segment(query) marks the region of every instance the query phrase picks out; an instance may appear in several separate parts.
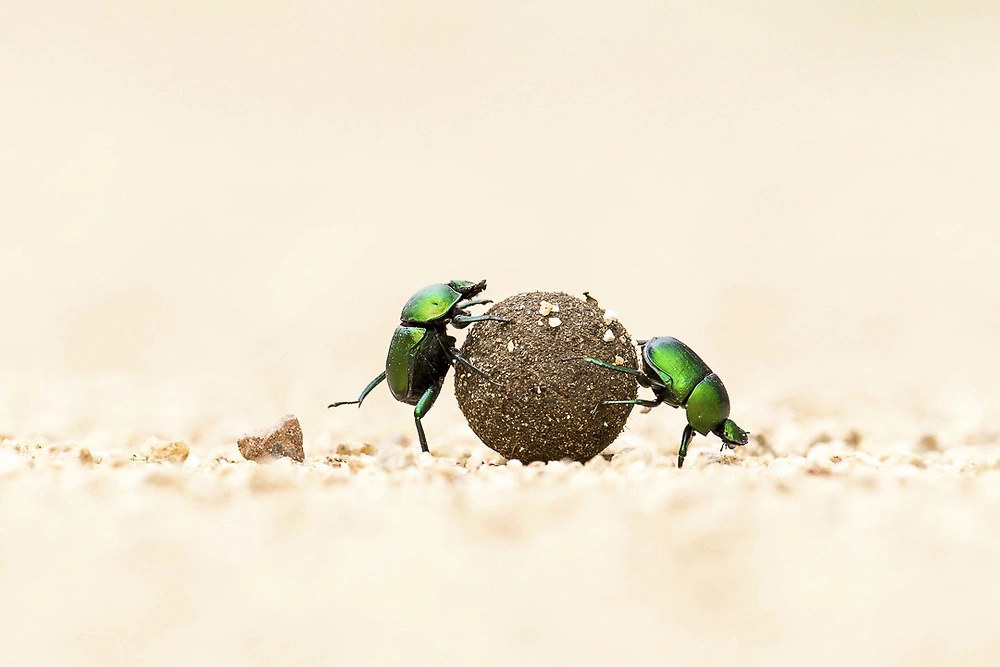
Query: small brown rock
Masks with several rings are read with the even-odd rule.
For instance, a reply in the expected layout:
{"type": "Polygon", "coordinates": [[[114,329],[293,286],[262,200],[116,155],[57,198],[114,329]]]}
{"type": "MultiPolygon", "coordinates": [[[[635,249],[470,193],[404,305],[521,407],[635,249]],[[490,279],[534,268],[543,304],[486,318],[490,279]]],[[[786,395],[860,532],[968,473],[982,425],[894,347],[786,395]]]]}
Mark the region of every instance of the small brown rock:
{"type": "Polygon", "coordinates": [[[186,443],[182,441],[162,441],[155,438],[150,438],[145,445],[143,453],[148,461],[160,461],[179,464],[183,463],[187,458],[189,454],[189,449],[186,443]]]}
{"type": "Polygon", "coordinates": [[[929,452],[938,451],[940,448],[938,440],[933,434],[926,434],[920,438],[917,444],[920,451],[929,452]]]}
{"type": "Polygon", "coordinates": [[[245,434],[237,441],[240,452],[246,459],[258,461],[283,457],[287,457],[300,462],[304,462],[303,435],[299,422],[294,415],[285,415],[279,423],[274,426],[245,434]]]}
{"type": "Polygon", "coordinates": [[[94,459],[89,449],[85,448],[81,448],[78,455],[80,463],[85,466],[91,466],[95,464],[94,459]]]}

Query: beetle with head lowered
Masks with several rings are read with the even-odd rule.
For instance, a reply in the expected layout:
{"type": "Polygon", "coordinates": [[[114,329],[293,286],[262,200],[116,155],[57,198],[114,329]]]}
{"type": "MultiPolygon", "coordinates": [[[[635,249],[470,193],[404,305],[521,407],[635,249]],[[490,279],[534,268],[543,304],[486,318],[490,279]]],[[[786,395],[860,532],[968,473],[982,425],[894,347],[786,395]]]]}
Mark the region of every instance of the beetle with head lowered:
{"type": "Polygon", "coordinates": [[[730,403],[727,391],[721,380],[694,351],[677,339],[670,337],[657,337],[647,341],[636,341],[641,348],[642,370],[622,366],[587,357],[575,357],[601,367],[635,376],[639,384],[652,390],[655,399],[607,400],[596,405],[594,411],[607,404],[631,404],[651,408],[664,403],[673,407],[685,407],[688,423],[683,432],[678,454],[678,468],[683,467],[688,445],[696,432],[705,435],[713,433],[721,439],[724,447],[732,448],[747,444],[749,434],[729,419],[730,403]]]}
{"type": "Polygon", "coordinates": [[[506,322],[506,320],[488,315],[473,315],[466,309],[472,306],[493,303],[488,299],[475,299],[486,287],[486,280],[476,282],[455,280],[445,283],[428,285],[411,296],[402,309],[400,322],[391,339],[386,362],[386,369],[366,386],[357,400],[332,403],[329,408],[352,404],[360,406],[368,394],[384,380],[388,380],[389,387],[396,400],[414,406],[414,419],[422,452],[429,451],[421,420],[430,409],[439,395],[449,368],[457,363],[485,376],[483,372],[466,360],[455,347],[455,339],[446,333],[448,324],[460,329],[479,321],[489,320],[506,322]]]}

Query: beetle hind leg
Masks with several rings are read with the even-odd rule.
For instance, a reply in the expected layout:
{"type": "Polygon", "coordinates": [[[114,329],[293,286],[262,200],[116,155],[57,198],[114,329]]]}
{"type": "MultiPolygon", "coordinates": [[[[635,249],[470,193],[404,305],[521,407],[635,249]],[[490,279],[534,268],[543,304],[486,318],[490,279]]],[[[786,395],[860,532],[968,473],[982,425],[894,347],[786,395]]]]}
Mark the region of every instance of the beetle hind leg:
{"type": "Polygon", "coordinates": [[[643,371],[625,366],[614,364],[590,357],[582,356],[574,356],[563,359],[562,361],[583,360],[599,367],[618,372],[626,373],[634,376],[639,385],[648,388],[655,385],[643,371]]]}
{"type": "Polygon", "coordinates": [[[443,379],[427,389],[421,397],[414,410],[414,419],[422,452],[429,452],[426,436],[421,421],[433,405],[440,393],[443,385],[443,379]]]}
{"type": "Polygon", "coordinates": [[[342,405],[356,404],[360,407],[367,395],[384,380],[386,379],[386,372],[383,372],[369,383],[363,390],[359,398],[354,401],[348,401],[336,402],[329,405],[328,408],[338,407],[342,405]]]}
{"type": "Polygon", "coordinates": [[[453,362],[461,365],[478,374],[487,379],[489,379],[489,375],[484,371],[478,368],[467,359],[456,349],[453,348],[448,351],[453,362]]]}
{"type": "Polygon", "coordinates": [[[661,400],[637,399],[631,399],[627,400],[608,400],[598,403],[591,412],[591,414],[595,414],[599,408],[605,405],[639,405],[648,408],[652,408],[661,404],[661,400]]]}
{"type": "Polygon", "coordinates": [[[492,382],[488,374],[474,365],[460,353],[454,345],[454,339],[447,344],[442,341],[441,345],[445,353],[447,354],[452,365],[459,364],[480,375],[488,381],[492,382]]]}

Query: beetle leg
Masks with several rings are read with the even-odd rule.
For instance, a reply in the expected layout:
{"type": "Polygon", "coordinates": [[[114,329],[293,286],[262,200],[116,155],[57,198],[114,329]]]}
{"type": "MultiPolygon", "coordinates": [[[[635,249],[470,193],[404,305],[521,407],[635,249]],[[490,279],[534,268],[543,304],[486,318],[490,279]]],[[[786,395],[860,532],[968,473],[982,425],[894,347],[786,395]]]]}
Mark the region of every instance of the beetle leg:
{"type": "Polygon", "coordinates": [[[694,429],[689,423],[685,428],[683,432],[678,455],[678,468],[682,468],[685,457],[686,457],[687,447],[694,435],[694,429]]]}
{"type": "Polygon", "coordinates": [[[422,452],[429,452],[426,437],[421,423],[421,419],[430,410],[441,391],[443,384],[443,379],[427,389],[421,397],[414,410],[414,419],[422,452]]]}
{"type": "Polygon", "coordinates": [[[595,414],[600,407],[604,405],[620,404],[623,405],[639,405],[648,408],[652,408],[660,405],[662,401],[655,399],[651,400],[647,399],[632,399],[630,400],[609,400],[603,401],[597,404],[592,411],[591,414],[595,414]]]}
{"type": "Polygon", "coordinates": [[[329,408],[337,407],[343,405],[356,404],[360,407],[363,401],[370,392],[379,384],[386,379],[386,373],[383,372],[373,380],[365,387],[360,396],[356,401],[335,402],[327,407],[329,408]]]}
{"type": "Polygon", "coordinates": [[[456,363],[462,365],[485,378],[489,382],[498,386],[503,386],[492,380],[486,372],[477,367],[468,360],[455,348],[453,344],[450,346],[445,346],[442,342],[442,347],[451,360],[453,365],[456,363]]]}
{"type": "Polygon", "coordinates": [[[495,302],[489,299],[477,299],[475,300],[469,300],[461,301],[454,307],[460,310],[471,306],[491,304],[495,302]]]}
{"type": "Polygon", "coordinates": [[[455,346],[455,339],[449,336],[447,344],[443,339],[439,338],[438,341],[441,348],[449,358],[451,364],[459,363],[488,379],[488,374],[475,366],[460,354],[455,346]]]}
{"type": "Polygon", "coordinates": [[[495,321],[505,323],[510,323],[510,321],[499,317],[488,315],[471,316],[457,315],[451,319],[453,326],[460,329],[476,322],[485,321],[495,321]]]}
{"type": "Polygon", "coordinates": [[[489,375],[474,365],[463,356],[455,349],[452,349],[447,351],[454,362],[462,365],[489,380],[489,375]]]}
{"type": "Polygon", "coordinates": [[[639,377],[645,377],[645,374],[641,371],[628,367],[618,365],[592,358],[583,356],[577,356],[564,359],[563,361],[582,359],[590,363],[606,369],[627,373],[639,377]]]}

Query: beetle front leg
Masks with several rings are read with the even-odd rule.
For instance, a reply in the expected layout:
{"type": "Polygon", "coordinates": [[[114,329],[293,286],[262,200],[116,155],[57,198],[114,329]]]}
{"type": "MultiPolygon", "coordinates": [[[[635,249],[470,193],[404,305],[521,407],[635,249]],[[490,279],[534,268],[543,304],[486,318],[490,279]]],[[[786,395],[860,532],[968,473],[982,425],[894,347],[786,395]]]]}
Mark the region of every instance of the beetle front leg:
{"type": "Polygon", "coordinates": [[[356,401],[335,402],[327,407],[329,408],[337,407],[343,405],[356,404],[360,407],[363,401],[370,392],[379,384],[386,379],[386,372],[383,372],[373,380],[365,387],[360,396],[356,401]]]}
{"type": "Polygon", "coordinates": [[[683,467],[683,463],[685,459],[688,445],[694,435],[694,428],[689,424],[684,429],[678,454],[678,467],[679,469],[683,467]]]}
{"type": "Polygon", "coordinates": [[[510,323],[510,321],[499,317],[488,315],[471,316],[461,315],[457,315],[452,318],[452,325],[459,329],[465,328],[467,326],[476,322],[485,321],[495,321],[503,323],[510,323]]]}
{"type": "Polygon", "coordinates": [[[491,304],[495,302],[489,299],[477,299],[475,300],[471,300],[461,301],[455,305],[455,309],[461,310],[471,306],[491,304]]]}
{"type": "Polygon", "coordinates": [[[414,419],[422,452],[429,452],[427,441],[421,422],[422,416],[423,418],[433,405],[441,391],[443,384],[443,377],[442,380],[428,388],[421,397],[414,410],[414,419]]]}

